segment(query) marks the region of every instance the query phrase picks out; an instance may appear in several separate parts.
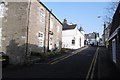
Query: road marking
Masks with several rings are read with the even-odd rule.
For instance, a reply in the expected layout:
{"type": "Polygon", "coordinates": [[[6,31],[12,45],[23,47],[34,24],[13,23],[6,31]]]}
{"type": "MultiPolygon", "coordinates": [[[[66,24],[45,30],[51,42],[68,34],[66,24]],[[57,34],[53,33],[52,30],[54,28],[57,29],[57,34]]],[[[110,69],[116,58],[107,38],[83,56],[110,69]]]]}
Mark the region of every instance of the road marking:
{"type": "Polygon", "coordinates": [[[98,51],[99,49],[98,47],[96,54],[94,63],[92,72],[91,77],[91,79],[93,79],[95,67],[98,55],[98,51]]]}
{"type": "Polygon", "coordinates": [[[77,53],[82,51],[83,50],[89,48],[87,47],[89,46],[85,47],[79,50],[74,51],[76,52],[71,52],[73,53],[67,56],[66,55],[58,58],[56,59],[54,60],[56,61],[51,61],[47,63],[54,64],[55,64],[61,61],[74,55],[77,54],[77,53]],[[58,60],[57,61],[57,59],[58,59],[58,60]]]}
{"type": "Polygon", "coordinates": [[[36,64],[49,64],[47,63],[33,63],[36,64]]]}
{"type": "Polygon", "coordinates": [[[86,77],[86,80],[90,80],[88,79],[92,80],[93,78],[95,66],[97,59],[99,47],[97,47],[96,51],[93,58],[89,69],[86,77]],[[91,74],[90,75],[90,73],[91,73],[91,74]]]}

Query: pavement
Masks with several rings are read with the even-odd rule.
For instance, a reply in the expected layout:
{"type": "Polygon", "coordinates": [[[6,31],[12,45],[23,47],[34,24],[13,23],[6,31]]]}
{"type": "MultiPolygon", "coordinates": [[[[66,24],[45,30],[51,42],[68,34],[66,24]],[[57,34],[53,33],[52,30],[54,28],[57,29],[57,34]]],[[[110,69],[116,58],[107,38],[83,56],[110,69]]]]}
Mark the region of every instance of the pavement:
{"type": "Polygon", "coordinates": [[[109,79],[116,80],[120,80],[120,74],[119,76],[120,73],[118,69],[116,67],[115,63],[112,62],[112,60],[110,60],[109,56],[109,52],[107,48],[103,47],[99,47],[99,49],[97,61],[94,74],[94,78],[95,80],[99,80],[106,79],[104,80],[109,79]]]}

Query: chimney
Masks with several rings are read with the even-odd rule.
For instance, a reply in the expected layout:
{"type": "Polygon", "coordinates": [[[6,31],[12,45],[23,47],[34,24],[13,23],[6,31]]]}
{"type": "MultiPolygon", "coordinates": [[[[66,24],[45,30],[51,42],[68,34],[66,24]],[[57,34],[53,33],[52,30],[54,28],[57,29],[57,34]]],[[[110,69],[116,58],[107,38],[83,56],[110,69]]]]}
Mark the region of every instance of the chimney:
{"type": "Polygon", "coordinates": [[[106,23],[104,21],[104,31],[106,28],[106,23]]]}
{"type": "Polygon", "coordinates": [[[66,17],[63,22],[63,24],[67,24],[67,22],[66,17]]]}

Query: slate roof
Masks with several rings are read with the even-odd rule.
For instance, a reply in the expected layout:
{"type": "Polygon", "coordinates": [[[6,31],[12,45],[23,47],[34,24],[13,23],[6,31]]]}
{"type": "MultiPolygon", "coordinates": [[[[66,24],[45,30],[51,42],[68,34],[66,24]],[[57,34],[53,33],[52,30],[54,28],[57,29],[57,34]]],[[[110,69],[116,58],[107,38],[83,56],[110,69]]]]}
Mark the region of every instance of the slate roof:
{"type": "Polygon", "coordinates": [[[71,25],[64,23],[63,26],[63,30],[65,30],[76,29],[74,28],[78,25],[76,24],[71,24],[71,25]]]}

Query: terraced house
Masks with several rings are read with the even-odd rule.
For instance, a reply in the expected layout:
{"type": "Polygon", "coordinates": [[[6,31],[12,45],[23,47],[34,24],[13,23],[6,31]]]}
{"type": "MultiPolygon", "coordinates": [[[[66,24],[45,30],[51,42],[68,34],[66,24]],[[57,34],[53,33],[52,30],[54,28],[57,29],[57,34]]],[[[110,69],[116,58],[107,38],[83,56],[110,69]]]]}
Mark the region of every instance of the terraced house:
{"type": "Polygon", "coordinates": [[[15,64],[22,64],[25,62],[26,56],[30,56],[31,54],[31,52],[35,52],[44,54],[48,51],[60,51],[62,43],[61,44],[62,38],[62,24],[56,16],[42,3],[38,0],[24,0],[24,2],[8,2],[4,0],[3,2],[0,2],[0,20],[2,25],[0,27],[0,48],[2,52],[4,52],[8,55],[10,59],[10,63],[15,64]]]}
{"type": "Polygon", "coordinates": [[[109,41],[109,47],[111,60],[115,63],[118,68],[120,69],[120,3],[119,3],[115,13],[113,17],[112,23],[111,26],[110,34],[109,41]]]}

